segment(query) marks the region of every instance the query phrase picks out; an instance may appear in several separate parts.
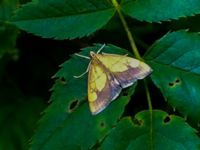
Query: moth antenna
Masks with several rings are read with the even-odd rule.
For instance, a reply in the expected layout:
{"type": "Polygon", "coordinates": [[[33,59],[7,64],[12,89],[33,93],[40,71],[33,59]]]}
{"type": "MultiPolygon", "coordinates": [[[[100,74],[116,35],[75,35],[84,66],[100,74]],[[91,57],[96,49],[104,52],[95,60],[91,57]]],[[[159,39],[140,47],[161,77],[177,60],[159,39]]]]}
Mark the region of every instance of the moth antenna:
{"type": "Polygon", "coordinates": [[[83,55],[81,55],[77,53],[75,53],[75,55],[86,59],[90,59],[91,58],[83,55]]]}
{"type": "Polygon", "coordinates": [[[91,62],[90,62],[86,70],[86,71],[81,74],[77,76],[72,76],[75,78],[80,78],[86,74],[89,70],[89,65],[90,67],[91,62]]]}
{"type": "Polygon", "coordinates": [[[101,52],[100,51],[107,45],[104,43],[97,52],[97,54],[101,52]]]}

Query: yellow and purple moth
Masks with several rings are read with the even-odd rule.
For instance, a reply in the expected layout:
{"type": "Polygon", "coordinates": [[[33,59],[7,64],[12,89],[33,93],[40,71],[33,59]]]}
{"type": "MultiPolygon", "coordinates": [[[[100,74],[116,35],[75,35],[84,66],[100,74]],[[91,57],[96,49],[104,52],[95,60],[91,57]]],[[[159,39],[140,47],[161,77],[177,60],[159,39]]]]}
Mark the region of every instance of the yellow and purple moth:
{"type": "Polygon", "coordinates": [[[92,51],[90,53],[91,58],[89,57],[76,54],[77,55],[91,60],[86,71],[87,72],[85,72],[79,76],[74,76],[77,78],[81,77],[83,75],[88,72],[89,72],[88,79],[88,98],[90,110],[93,115],[95,115],[99,113],[105,109],[109,104],[111,102],[116,99],[119,95],[122,89],[128,87],[132,85],[139,79],[143,79],[147,76],[152,72],[152,69],[145,63],[137,59],[132,58],[125,55],[109,54],[105,53],[99,54],[100,51],[104,48],[105,44],[98,50],[97,54],[92,51]]]}

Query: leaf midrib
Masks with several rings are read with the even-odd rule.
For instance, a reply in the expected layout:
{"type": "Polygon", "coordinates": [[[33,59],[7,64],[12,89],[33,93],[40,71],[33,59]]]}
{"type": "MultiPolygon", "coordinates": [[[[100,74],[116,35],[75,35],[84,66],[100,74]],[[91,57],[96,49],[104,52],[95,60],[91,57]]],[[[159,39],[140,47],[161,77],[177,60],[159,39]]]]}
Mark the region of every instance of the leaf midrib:
{"type": "MultiPolygon", "coordinates": [[[[161,65],[167,66],[172,68],[177,69],[181,71],[186,73],[190,73],[198,76],[199,78],[200,76],[200,74],[193,72],[192,72],[188,70],[186,70],[177,66],[173,66],[173,65],[166,64],[159,62],[158,62],[154,60],[146,60],[147,62],[154,63],[161,65]]],[[[194,69],[193,67],[192,71],[194,69]]]]}
{"type": "Polygon", "coordinates": [[[15,19],[19,16],[15,16],[16,18],[15,17],[13,22],[29,21],[36,20],[48,20],[61,18],[65,18],[73,16],[81,16],[88,15],[94,13],[98,13],[102,12],[109,11],[113,10],[113,14],[114,12],[114,8],[108,8],[106,9],[98,9],[98,11],[89,11],[81,12],[74,14],[67,14],[66,16],[66,14],[58,16],[51,16],[47,17],[43,16],[45,17],[33,18],[27,18],[26,20],[26,18],[18,20],[15,19]]]}

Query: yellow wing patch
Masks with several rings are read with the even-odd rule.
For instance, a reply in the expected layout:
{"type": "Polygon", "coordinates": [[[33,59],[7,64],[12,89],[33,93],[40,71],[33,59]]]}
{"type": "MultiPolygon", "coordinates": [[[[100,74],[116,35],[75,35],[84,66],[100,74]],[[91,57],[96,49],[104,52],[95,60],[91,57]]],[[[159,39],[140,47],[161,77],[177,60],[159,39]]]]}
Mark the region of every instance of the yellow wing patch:
{"type": "Polygon", "coordinates": [[[130,58],[132,57],[128,57],[125,55],[109,54],[96,54],[96,56],[106,67],[107,68],[112,72],[122,72],[128,70],[128,66],[135,68],[139,66],[140,61],[136,59],[130,58]]]}
{"type": "Polygon", "coordinates": [[[96,100],[97,98],[97,92],[102,91],[103,87],[104,88],[107,81],[107,79],[106,74],[105,74],[103,69],[97,64],[93,62],[92,62],[90,66],[89,72],[88,83],[88,97],[90,102],[92,102],[96,100]]]}

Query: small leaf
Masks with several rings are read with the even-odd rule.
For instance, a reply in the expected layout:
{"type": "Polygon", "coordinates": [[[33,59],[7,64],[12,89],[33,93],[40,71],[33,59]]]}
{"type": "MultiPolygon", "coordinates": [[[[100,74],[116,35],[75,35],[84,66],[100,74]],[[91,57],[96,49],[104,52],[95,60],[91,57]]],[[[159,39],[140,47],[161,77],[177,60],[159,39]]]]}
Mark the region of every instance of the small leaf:
{"type": "MultiPolygon", "coordinates": [[[[72,76],[79,75],[85,71],[88,65],[89,60],[76,56],[72,56],[72,58],[64,63],[61,67],[62,67],[55,76],[58,78],[53,88],[52,87],[53,93],[51,99],[52,104],[46,109],[44,117],[40,120],[40,126],[37,131],[33,138],[32,145],[32,150],[40,149],[44,150],[67,149],[89,149],[104,138],[111,128],[115,125],[122,114],[126,105],[129,101],[131,96],[134,91],[135,86],[128,89],[128,94],[123,97],[123,91],[119,97],[108,106],[104,111],[94,117],[89,110],[87,98],[87,82],[86,75],[82,77],[77,79],[72,76]]],[[[127,51],[117,47],[110,45],[104,48],[103,52],[127,54],[127,51]]],[[[88,56],[90,51],[97,51],[101,45],[96,45],[96,46],[84,49],[80,54],[83,55],[88,56]]]]}
{"type": "Polygon", "coordinates": [[[121,7],[124,13],[130,16],[139,20],[142,20],[150,22],[154,22],[167,21],[171,19],[177,19],[181,17],[192,16],[200,13],[200,1],[198,0],[151,0],[124,0],[121,5],[121,7]]]}
{"type": "Polygon", "coordinates": [[[151,76],[153,81],[156,85],[162,92],[165,97],[171,105],[175,108],[182,114],[185,116],[187,116],[195,122],[199,122],[200,118],[199,114],[200,114],[200,70],[200,36],[195,33],[189,33],[185,31],[178,31],[180,32],[175,32],[167,34],[161,39],[154,44],[148,51],[145,58],[150,65],[154,71],[151,76]]]}
{"type": "Polygon", "coordinates": [[[110,133],[108,137],[106,138],[101,146],[103,150],[110,150],[111,146],[115,150],[125,150],[123,149],[131,150],[135,149],[137,150],[141,149],[142,150],[154,149],[155,150],[171,150],[169,149],[178,150],[184,150],[188,149],[197,150],[200,148],[200,140],[196,134],[194,129],[189,126],[182,118],[173,115],[169,115],[165,112],[158,110],[153,110],[152,128],[151,126],[150,113],[147,111],[139,112],[135,117],[133,121],[128,117],[122,119],[117,125],[110,133]]]}
{"type": "Polygon", "coordinates": [[[102,1],[96,0],[41,0],[39,1],[34,1],[23,6],[17,13],[13,21],[20,28],[28,32],[48,38],[52,38],[53,37],[57,39],[74,39],[74,38],[86,36],[94,32],[104,26],[114,14],[115,11],[110,3],[106,0],[100,0],[102,1]]]}

